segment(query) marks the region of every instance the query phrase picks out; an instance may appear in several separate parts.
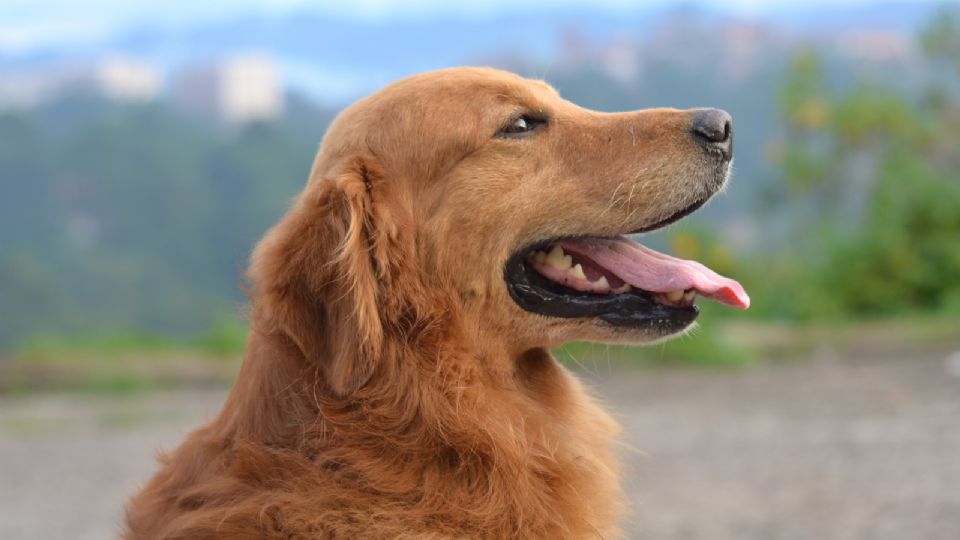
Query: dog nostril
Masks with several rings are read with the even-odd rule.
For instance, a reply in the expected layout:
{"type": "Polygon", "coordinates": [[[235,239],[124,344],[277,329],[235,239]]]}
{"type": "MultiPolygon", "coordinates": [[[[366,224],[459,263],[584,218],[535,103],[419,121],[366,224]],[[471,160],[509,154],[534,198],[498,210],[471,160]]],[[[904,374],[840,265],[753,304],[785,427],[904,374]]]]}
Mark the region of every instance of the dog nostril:
{"type": "Polygon", "coordinates": [[[729,144],[732,137],[732,117],[725,111],[717,109],[704,109],[696,113],[693,118],[692,129],[694,135],[702,145],[722,145],[729,144]]]}

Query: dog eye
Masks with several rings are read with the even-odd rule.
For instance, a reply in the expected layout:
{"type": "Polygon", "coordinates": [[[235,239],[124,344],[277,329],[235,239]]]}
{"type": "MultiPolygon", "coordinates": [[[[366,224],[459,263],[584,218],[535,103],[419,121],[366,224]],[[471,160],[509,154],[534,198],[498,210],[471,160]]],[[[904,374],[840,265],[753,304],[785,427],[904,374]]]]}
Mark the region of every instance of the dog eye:
{"type": "Polygon", "coordinates": [[[513,119],[498,132],[497,136],[518,136],[530,133],[547,123],[544,119],[536,118],[525,115],[513,119]]]}

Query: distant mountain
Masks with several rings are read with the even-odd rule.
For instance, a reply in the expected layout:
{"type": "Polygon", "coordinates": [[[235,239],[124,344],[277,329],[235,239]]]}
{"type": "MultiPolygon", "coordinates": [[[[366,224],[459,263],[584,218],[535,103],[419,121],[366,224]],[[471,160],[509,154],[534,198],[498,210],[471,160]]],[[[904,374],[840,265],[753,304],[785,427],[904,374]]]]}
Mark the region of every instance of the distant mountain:
{"type": "MultiPolygon", "coordinates": [[[[717,8],[693,4],[656,8],[528,10],[474,19],[449,15],[428,18],[389,20],[381,22],[335,19],[306,9],[282,16],[246,16],[235,19],[178,28],[139,26],[102,42],[32,51],[15,56],[0,56],[0,67],[20,67],[112,53],[136,55],[172,69],[188,60],[212,58],[240,51],[259,51],[275,56],[291,86],[329,102],[343,102],[407,74],[447,66],[487,62],[492,56],[519,58],[548,67],[564,60],[564,42],[573,36],[588,43],[601,43],[624,38],[642,43],[654,31],[674,19],[694,20],[699,28],[739,19],[736,14],[717,8]]],[[[934,4],[925,2],[896,2],[876,5],[770,7],[760,12],[755,20],[743,22],[782,29],[787,32],[814,38],[852,27],[911,32],[929,16],[934,4]]]]}

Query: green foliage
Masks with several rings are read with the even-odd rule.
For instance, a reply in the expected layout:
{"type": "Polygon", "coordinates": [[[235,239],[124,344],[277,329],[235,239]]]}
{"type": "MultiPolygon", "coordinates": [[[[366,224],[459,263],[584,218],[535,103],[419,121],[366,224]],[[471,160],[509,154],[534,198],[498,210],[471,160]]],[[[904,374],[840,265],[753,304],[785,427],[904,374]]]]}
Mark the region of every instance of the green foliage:
{"type": "Polygon", "coordinates": [[[956,10],[949,8],[945,6],[932,18],[929,25],[921,35],[920,42],[926,53],[931,57],[935,59],[945,60],[953,64],[960,70],[960,19],[956,10]]]}
{"type": "Polygon", "coordinates": [[[948,304],[960,294],[960,174],[943,171],[913,155],[893,151],[885,160],[879,174],[863,229],[855,235],[836,244],[830,254],[829,265],[824,271],[824,286],[835,293],[834,300],[852,313],[888,315],[903,311],[952,311],[955,307],[948,304]]]}
{"type": "MultiPolygon", "coordinates": [[[[914,312],[955,313],[960,295],[960,152],[955,142],[960,138],[960,98],[952,89],[935,86],[926,93],[940,98],[927,101],[888,85],[860,84],[847,91],[831,91],[824,82],[819,60],[808,53],[796,59],[785,81],[781,101],[788,131],[780,161],[787,184],[810,199],[812,219],[798,223],[787,250],[762,263],[767,279],[756,279],[755,297],[761,297],[758,313],[807,318],[837,318],[886,316],[914,312]],[[767,295],[789,299],[789,304],[768,300],[767,295]]],[[[949,55],[960,69],[958,20],[951,15],[938,18],[924,37],[927,50],[941,58],[949,55]]]]}
{"type": "MultiPolygon", "coordinates": [[[[292,119],[232,128],[199,121],[163,104],[122,106],[83,98],[55,103],[34,112],[0,114],[0,337],[0,350],[8,349],[39,335],[101,335],[105,329],[128,328],[181,340],[206,329],[222,331],[221,318],[237,311],[244,301],[240,288],[247,256],[254,243],[282,213],[305,182],[314,153],[331,114],[300,107],[292,119]]],[[[237,350],[224,333],[215,346],[237,350]]]]}

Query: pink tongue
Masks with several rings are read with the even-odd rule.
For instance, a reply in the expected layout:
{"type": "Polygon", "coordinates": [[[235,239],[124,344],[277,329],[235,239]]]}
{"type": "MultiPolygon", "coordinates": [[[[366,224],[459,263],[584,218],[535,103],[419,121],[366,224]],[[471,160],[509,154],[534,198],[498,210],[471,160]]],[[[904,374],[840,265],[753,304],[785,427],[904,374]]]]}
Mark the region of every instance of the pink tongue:
{"type": "Polygon", "coordinates": [[[563,241],[558,243],[564,250],[587,257],[634,287],[651,292],[665,292],[694,289],[701,295],[735,308],[746,309],[750,304],[749,296],[738,282],[720,275],[698,262],[679,259],[658,252],[623,237],[609,239],[596,238],[579,242],[573,241],[563,241]]]}

